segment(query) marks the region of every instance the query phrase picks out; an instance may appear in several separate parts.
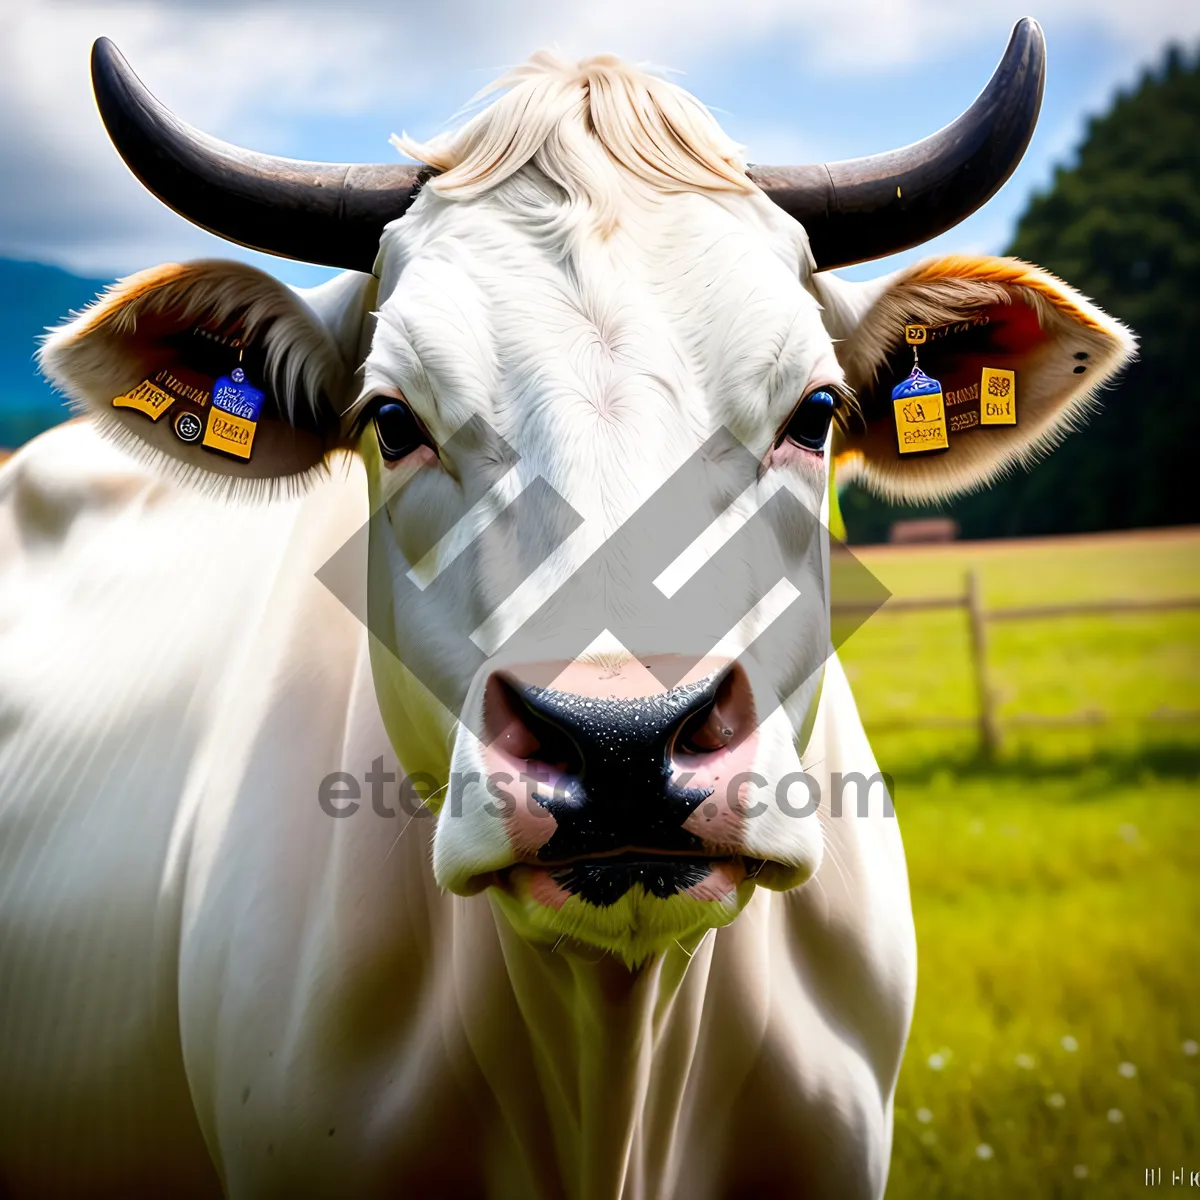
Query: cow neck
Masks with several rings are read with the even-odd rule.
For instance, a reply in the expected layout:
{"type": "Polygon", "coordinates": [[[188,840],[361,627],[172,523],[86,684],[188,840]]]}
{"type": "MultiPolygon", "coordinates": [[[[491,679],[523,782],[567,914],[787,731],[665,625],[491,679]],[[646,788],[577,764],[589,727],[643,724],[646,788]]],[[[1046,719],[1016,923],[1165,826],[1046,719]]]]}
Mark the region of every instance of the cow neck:
{"type": "MultiPolygon", "coordinates": [[[[499,910],[495,915],[512,992],[526,1031],[541,1096],[516,1099],[544,1115],[533,1123],[551,1136],[561,1176],[577,1184],[568,1193],[582,1198],[622,1195],[629,1181],[662,1178],[673,1141],[674,1124],[688,1089],[713,948],[713,936],[697,936],[697,945],[678,945],[632,970],[609,954],[592,958],[533,945],[515,933],[499,910]]],[[[545,1158],[547,1146],[525,1147],[532,1157],[545,1158]]]]}

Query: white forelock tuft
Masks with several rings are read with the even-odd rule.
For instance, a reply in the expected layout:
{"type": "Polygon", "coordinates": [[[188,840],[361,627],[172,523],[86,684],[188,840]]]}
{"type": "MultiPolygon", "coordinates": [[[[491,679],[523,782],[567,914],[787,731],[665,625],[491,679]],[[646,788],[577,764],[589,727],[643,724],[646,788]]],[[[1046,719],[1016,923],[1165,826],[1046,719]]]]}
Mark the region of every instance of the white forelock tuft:
{"type": "Polygon", "coordinates": [[[565,191],[570,200],[590,207],[602,233],[612,232],[619,220],[621,186],[635,181],[652,191],[753,191],[737,144],[728,138],[705,107],[683,89],[607,54],[574,63],[542,50],[479,94],[505,93],[460,129],[422,144],[404,135],[391,139],[398,149],[441,173],[426,186],[446,198],[469,199],[490,190],[530,163],[565,191]]]}

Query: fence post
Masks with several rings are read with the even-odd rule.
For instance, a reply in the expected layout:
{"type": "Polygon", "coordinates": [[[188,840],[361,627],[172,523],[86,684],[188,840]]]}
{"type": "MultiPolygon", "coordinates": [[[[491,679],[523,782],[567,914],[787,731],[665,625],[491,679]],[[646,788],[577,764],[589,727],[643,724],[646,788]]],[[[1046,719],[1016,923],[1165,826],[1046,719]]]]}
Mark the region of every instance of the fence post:
{"type": "Polygon", "coordinates": [[[994,759],[1000,743],[999,732],[994,710],[994,699],[988,676],[987,661],[987,640],[986,619],[983,607],[977,568],[971,568],[966,577],[968,611],[970,630],[972,659],[976,680],[979,714],[980,747],[982,755],[986,760],[994,759]]]}

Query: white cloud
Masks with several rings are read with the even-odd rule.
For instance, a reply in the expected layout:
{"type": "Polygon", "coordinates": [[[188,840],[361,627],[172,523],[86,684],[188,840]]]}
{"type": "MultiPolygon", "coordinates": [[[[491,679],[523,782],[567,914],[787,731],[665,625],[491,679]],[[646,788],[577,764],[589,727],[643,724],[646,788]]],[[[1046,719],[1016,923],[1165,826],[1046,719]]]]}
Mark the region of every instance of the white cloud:
{"type": "MultiPolygon", "coordinates": [[[[703,97],[706,72],[771,53],[775,69],[819,74],[852,103],[855,81],[882,72],[904,73],[986,44],[994,58],[1027,0],[967,4],[954,0],[618,0],[565,3],[545,0],[373,3],[368,0],[274,3],[23,0],[0,9],[0,146],[9,183],[0,199],[0,254],[46,259],[92,273],[127,269],[167,257],[230,251],[214,239],[187,226],[147,196],[122,167],[99,128],[90,94],[87,55],[95,36],[111,36],[155,92],[184,118],[224,138],[284,154],[310,155],[316,126],[367,117],[378,132],[378,150],[363,143],[346,157],[387,157],[384,135],[400,125],[427,135],[501,69],[547,43],[576,54],[613,50],[630,58],[691,68],[682,81],[703,97]]],[[[1054,37],[1099,36],[1121,46],[1116,69],[1128,71],[1170,39],[1200,37],[1200,7],[1169,0],[1041,0],[1039,15],[1049,32],[1053,71],[1054,37]]],[[[839,151],[778,121],[759,124],[749,141],[758,158],[794,158],[839,151]]],[[[1111,74],[1095,80],[1096,96],[1108,92],[1111,74]]]]}

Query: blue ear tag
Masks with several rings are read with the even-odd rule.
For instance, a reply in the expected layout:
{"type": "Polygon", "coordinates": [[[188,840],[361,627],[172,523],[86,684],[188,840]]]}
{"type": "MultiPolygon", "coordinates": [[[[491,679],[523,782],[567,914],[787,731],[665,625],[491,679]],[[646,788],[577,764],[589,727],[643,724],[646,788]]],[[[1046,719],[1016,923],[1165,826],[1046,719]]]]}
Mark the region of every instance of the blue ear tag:
{"type": "Polygon", "coordinates": [[[213,384],[212,399],[203,445],[245,459],[249,459],[265,393],[250,385],[242,367],[238,365],[226,376],[222,376],[213,384]]]}
{"type": "Polygon", "coordinates": [[[948,441],[944,402],[940,382],[929,377],[915,363],[910,375],[893,388],[892,395],[899,453],[904,454],[947,449],[948,441]]]}

